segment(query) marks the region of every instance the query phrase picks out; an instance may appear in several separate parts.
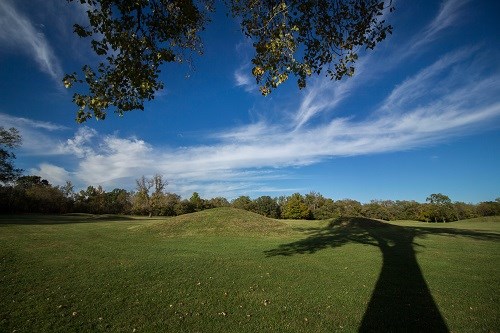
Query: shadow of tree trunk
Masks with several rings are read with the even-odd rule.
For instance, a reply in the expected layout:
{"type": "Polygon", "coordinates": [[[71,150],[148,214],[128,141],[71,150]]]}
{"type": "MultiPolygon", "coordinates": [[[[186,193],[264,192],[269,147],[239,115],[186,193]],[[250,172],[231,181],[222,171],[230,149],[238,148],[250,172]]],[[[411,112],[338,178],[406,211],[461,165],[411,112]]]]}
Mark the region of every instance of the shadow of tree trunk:
{"type": "Polygon", "coordinates": [[[366,244],[378,247],[382,253],[383,261],[381,271],[359,327],[358,332],[450,332],[434,300],[417,261],[415,250],[415,238],[423,238],[430,234],[446,235],[452,237],[459,236],[487,240],[498,240],[500,236],[494,233],[481,232],[449,228],[405,227],[365,218],[348,218],[344,217],[331,222],[328,227],[304,230],[310,235],[303,239],[292,243],[280,245],[278,248],[266,251],[266,256],[289,256],[299,254],[312,254],[322,249],[339,247],[349,243],[357,243],[366,244]]]}
{"type": "Polygon", "coordinates": [[[363,332],[449,332],[447,326],[436,305],[417,261],[413,244],[414,232],[399,233],[398,237],[391,237],[391,242],[375,232],[368,232],[377,241],[383,257],[382,268],[358,331],[363,332]]]}

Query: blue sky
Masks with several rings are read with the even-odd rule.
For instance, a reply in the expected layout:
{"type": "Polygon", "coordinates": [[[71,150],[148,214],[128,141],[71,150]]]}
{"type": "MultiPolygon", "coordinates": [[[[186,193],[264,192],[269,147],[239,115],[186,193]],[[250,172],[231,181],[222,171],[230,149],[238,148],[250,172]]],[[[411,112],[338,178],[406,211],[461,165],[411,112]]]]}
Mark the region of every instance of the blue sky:
{"type": "Polygon", "coordinates": [[[123,118],[109,113],[105,121],[91,120],[81,126],[74,122],[76,107],[71,103],[72,91],[65,90],[61,81],[64,74],[79,70],[83,64],[96,62],[87,42],[72,34],[72,24],[83,20],[85,11],[77,4],[59,0],[3,1],[0,6],[0,126],[19,128],[23,137],[23,146],[17,150],[16,164],[30,174],[37,174],[57,185],[71,179],[77,189],[100,185],[109,190],[117,187],[133,190],[136,179],[143,175],[163,174],[169,183],[166,190],[188,197],[196,190],[204,198],[224,196],[230,199],[244,194],[253,198],[263,195],[277,196],[315,191],[334,199],[350,198],[365,202],[374,199],[415,200],[423,202],[429,194],[439,192],[449,195],[453,201],[478,202],[500,198],[500,26],[498,1],[449,0],[443,1],[397,1],[395,12],[387,16],[395,32],[374,50],[361,55],[354,77],[336,83],[320,76],[310,80],[306,89],[299,91],[293,78],[267,97],[261,96],[250,73],[251,44],[240,32],[237,22],[227,17],[221,6],[204,33],[204,56],[193,56],[192,66],[169,64],[163,67],[164,90],[142,111],[128,112],[123,118]]]}

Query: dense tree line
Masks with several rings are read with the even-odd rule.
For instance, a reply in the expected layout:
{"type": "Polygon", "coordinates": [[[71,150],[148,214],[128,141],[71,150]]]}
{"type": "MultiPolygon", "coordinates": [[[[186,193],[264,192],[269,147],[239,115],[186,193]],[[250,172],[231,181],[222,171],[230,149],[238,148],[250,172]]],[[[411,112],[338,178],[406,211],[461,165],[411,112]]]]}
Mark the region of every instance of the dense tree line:
{"type": "Polygon", "coordinates": [[[247,196],[241,196],[229,202],[226,198],[220,197],[204,199],[195,191],[189,199],[182,199],[179,195],[165,191],[167,184],[162,175],[155,175],[150,178],[143,176],[136,180],[136,190],[132,191],[116,188],[108,192],[100,186],[90,186],[76,193],[71,181],[62,186],[53,186],[47,180],[35,175],[22,175],[22,170],[15,168],[13,162],[15,156],[12,150],[21,144],[21,138],[17,130],[13,128],[6,130],[0,126],[0,213],[50,213],[61,214],[75,212],[97,214],[128,214],[158,216],[175,216],[212,208],[229,206],[254,212],[270,218],[297,219],[314,219],[318,220],[348,216],[358,216],[386,220],[417,220],[431,222],[448,222],[482,216],[500,215],[500,198],[489,202],[482,202],[476,205],[462,202],[452,202],[448,196],[440,193],[430,195],[424,204],[413,201],[374,200],[364,204],[352,199],[333,200],[315,192],[311,192],[305,195],[299,193],[273,198],[269,196],[263,196],[253,199],[247,196]]]}
{"type": "Polygon", "coordinates": [[[403,200],[373,200],[364,204],[352,199],[333,200],[315,192],[303,195],[299,193],[277,197],[263,196],[253,199],[247,196],[241,196],[229,202],[226,198],[218,197],[207,199],[201,198],[197,192],[193,193],[189,199],[183,199],[179,195],[165,191],[166,183],[161,175],[156,175],[150,178],[143,177],[137,180],[135,192],[117,188],[107,191],[100,186],[89,186],[85,189],[75,193],[73,185],[69,182],[62,186],[53,186],[46,180],[38,176],[21,176],[11,183],[0,185],[0,212],[5,213],[50,213],[61,214],[74,212],[96,214],[127,214],[151,216],[175,216],[218,207],[233,207],[257,213],[270,218],[318,220],[348,216],[362,216],[370,218],[386,220],[414,220],[432,222],[447,222],[483,216],[500,215],[500,197],[493,201],[477,203],[452,202],[448,196],[439,193],[430,195],[425,203],[403,200]]]}

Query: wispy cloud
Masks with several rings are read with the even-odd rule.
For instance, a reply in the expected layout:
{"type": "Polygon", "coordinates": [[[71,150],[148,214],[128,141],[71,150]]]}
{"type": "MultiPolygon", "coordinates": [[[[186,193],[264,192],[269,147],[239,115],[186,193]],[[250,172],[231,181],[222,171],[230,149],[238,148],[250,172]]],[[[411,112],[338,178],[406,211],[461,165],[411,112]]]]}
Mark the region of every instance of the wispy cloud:
{"type": "Polygon", "coordinates": [[[365,65],[371,61],[370,57],[367,54],[365,58],[359,61],[356,65],[356,75],[346,80],[334,82],[329,77],[323,77],[317,78],[311,82],[307,88],[298,108],[295,112],[293,118],[293,122],[296,130],[302,127],[319,114],[325,112],[331,112],[341,104],[341,102],[353,93],[360,82],[360,76],[364,80],[370,79],[365,72],[365,65]]]}
{"type": "Polygon", "coordinates": [[[500,116],[500,101],[490,98],[500,94],[500,76],[497,72],[485,77],[474,77],[474,72],[478,67],[469,61],[476,55],[468,50],[460,50],[443,56],[394,88],[380,105],[364,120],[334,117],[331,121],[314,126],[292,129],[289,124],[273,124],[262,121],[258,123],[232,129],[216,134],[214,145],[202,145],[175,149],[150,145],[140,139],[111,136],[100,137],[94,130],[82,129],[71,139],[66,141],[66,152],[73,154],[80,160],[75,174],[85,183],[112,184],[126,179],[130,182],[142,174],[152,174],[158,172],[175,181],[181,191],[196,188],[203,193],[214,186],[229,188],[241,188],[250,183],[263,185],[278,176],[281,168],[309,165],[334,157],[360,155],[407,150],[435,143],[454,136],[468,134],[497,121],[500,116]],[[467,80],[458,80],[463,75],[471,75],[475,79],[467,80]]]}
{"type": "Polygon", "coordinates": [[[433,20],[428,24],[411,39],[409,43],[391,50],[384,57],[392,60],[389,62],[380,58],[377,54],[369,53],[364,53],[360,59],[356,64],[356,73],[353,77],[336,82],[332,82],[328,77],[320,77],[315,79],[310,82],[300,103],[299,109],[295,112],[293,120],[296,129],[304,126],[318,115],[324,112],[332,112],[341,105],[342,102],[366,83],[371,82],[385,73],[392,70],[406,59],[416,55],[424,53],[425,47],[435,41],[445,29],[454,25],[459,21],[466,4],[471,0],[445,0],[433,20]]]}
{"type": "MultiPolygon", "coordinates": [[[[474,45],[438,55],[428,64],[423,64],[377,97],[377,103],[357,117],[342,117],[337,111],[363,89],[367,81],[374,85],[385,79],[381,73],[401,68],[401,57],[388,67],[375,55],[366,56],[358,64],[356,76],[346,81],[332,82],[327,79],[316,79],[303,94],[293,96],[295,104],[283,111],[284,118],[261,117],[258,122],[228,129],[206,137],[209,144],[181,147],[154,145],[136,137],[122,137],[117,134],[103,135],[88,127],[82,127],[71,138],[64,140],[51,139],[52,149],[42,146],[36,147],[74,160],[74,167],[69,171],[47,163],[34,170],[44,174],[47,179],[59,179],[72,174],[79,184],[129,188],[140,175],[163,174],[170,183],[168,190],[187,196],[195,190],[206,197],[221,195],[231,197],[242,194],[289,190],[273,185],[282,180],[295,177],[291,167],[301,167],[337,157],[403,151],[436,144],[444,140],[499,127],[500,111],[500,73],[496,56],[474,45]],[[312,121],[320,114],[325,115],[320,121],[312,121]]],[[[421,46],[436,40],[442,31],[456,22],[467,0],[450,0],[444,2],[435,18],[423,29],[425,33],[409,40],[422,40],[421,46]]],[[[13,124],[19,124],[32,138],[36,132],[50,139],[47,132],[63,129],[57,125],[3,116],[13,124]]],[[[389,50],[390,56],[403,53],[407,58],[425,51],[424,47],[406,54],[407,44],[400,49],[389,50]]],[[[235,75],[235,82],[245,88],[250,82],[248,77],[235,75]]]]}
{"type": "Polygon", "coordinates": [[[63,72],[59,61],[44,34],[35,28],[31,21],[26,16],[19,12],[9,0],[0,1],[0,39],[5,47],[18,48],[22,51],[30,55],[39,66],[40,70],[47,74],[60,85],[63,72]]]}
{"type": "Polygon", "coordinates": [[[424,32],[422,41],[425,42],[431,41],[434,38],[443,30],[450,27],[454,26],[455,24],[461,17],[464,12],[465,7],[471,0],[447,0],[442,2],[440,9],[437,15],[426,28],[424,32]]]}
{"type": "Polygon", "coordinates": [[[258,86],[255,79],[251,74],[251,70],[252,66],[249,55],[253,53],[253,47],[250,39],[245,39],[236,45],[235,49],[237,53],[242,60],[242,64],[233,72],[234,82],[237,87],[243,88],[246,92],[251,93],[258,92],[258,86]]]}
{"type": "Polygon", "coordinates": [[[56,155],[61,154],[58,147],[59,141],[53,134],[69,130],[64,126],[50,122],[39,121],[10,115],[4,113],[0,113],[0,124],[6,128],[14,127],[18,129],[22,138],[22,145],[21,150],[24,154],[33,155],[56,155]]]}
{"type": "Polygon", "coordinates": [[[410,40],[408,44],[401,48],[402,52],[399,57],[399,62],[410,56],[422,52],[422,48],[424,48],[441,37],[442,33],[447,29],[457,25],[465,12],[466,6],[471,0],[444,0],[441,4],[439,11],[432,21],[428,24],[410,40]]]}
{"type": "Polygon", "coordinates": [[[38,128],[50,131],[66,130],[69,129],[68,127],[53,123],[52,122],[36,121],[26,118],[20,117],[16,117],[5,114],[0,113],[0,123],[4,124],[8,124],[8,126],[13,127],[27,127],[38,128]]]}
{"type": "Polygon", "coordinates": [[[249,74],[250,72],[250,66],[248,65],[244,65],[235,70],[234,75],[235,85],[239,87],[241,87],[247,92],[254,92],[258,91],[256,81],[255,83],[255,78],[249,74]]]}

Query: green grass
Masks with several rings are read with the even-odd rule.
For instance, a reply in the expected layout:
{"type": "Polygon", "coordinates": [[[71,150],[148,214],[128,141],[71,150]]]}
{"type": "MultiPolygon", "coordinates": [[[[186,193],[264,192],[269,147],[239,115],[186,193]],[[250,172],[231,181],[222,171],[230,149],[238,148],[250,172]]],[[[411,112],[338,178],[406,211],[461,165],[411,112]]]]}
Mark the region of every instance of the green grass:
{"type": "Polygon", "coordinates": [[[0,216],[0,332],[85,332],[94,331],[135,332],[352,332],[376,329],[383,331],[420,330],[426,322],[427,331],[447,330],[455,332],[498,332],[500,328],[500,222],[499,217],[443,224],[432,224],[404,221],[389,223],[360,219],[346,219],[338,221],[277,221],[236,209],[222,208],[171,218],[150,218],[80,215],[50,216],[0,216]]]}

